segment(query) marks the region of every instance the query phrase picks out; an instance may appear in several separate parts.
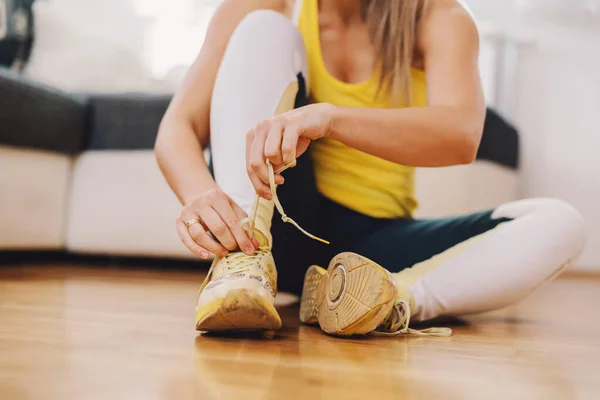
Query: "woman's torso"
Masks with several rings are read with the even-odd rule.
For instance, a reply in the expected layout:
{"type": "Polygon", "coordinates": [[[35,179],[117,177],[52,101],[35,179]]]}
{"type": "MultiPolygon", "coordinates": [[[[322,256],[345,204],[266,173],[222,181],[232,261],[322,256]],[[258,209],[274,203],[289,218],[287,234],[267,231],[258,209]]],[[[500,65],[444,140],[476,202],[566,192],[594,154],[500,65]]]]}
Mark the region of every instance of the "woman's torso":
{"type": "MultiPolygon", "coordinates": [[[[311,148],[318,190],[326,197],[346,207],[363,214],[378,218],[393,218],[410,217],[417,205],[414,195],[414,168],[396,164],[346,146],[328,137],[312,143],[311,148]]],[[[391,103],[389,98],[377,97],[378,76],[374,74],[368,79],[358,83],[347,83],[334,77],[327,68],[323,59],[319,19],[318,0],[303,0],[298,21],[298,27],[303,37],[307,53],[309,72],[309,88],[312,101],[329,103],[341,106],[356,107],[389,108],[391,103]]],[[[427,101],[425,75],[422,71],[413,69],[411,85],[412,97],[410,106],[425,106],[427,101]]]]}

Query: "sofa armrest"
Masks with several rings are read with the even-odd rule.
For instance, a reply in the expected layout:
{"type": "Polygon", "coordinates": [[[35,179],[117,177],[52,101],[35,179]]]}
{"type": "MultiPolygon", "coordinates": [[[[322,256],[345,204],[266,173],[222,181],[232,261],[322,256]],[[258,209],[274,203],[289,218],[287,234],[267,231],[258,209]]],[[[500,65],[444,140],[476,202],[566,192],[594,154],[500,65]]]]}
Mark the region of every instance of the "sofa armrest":
{"type": "Polygon", "coordinates": [[[77,153],[81,148],[87,117],[87,100],[83,97],[65,93],[27,79],[16,73],[0,67],[0,145],[31,148],[70,154],[77,153]]]}

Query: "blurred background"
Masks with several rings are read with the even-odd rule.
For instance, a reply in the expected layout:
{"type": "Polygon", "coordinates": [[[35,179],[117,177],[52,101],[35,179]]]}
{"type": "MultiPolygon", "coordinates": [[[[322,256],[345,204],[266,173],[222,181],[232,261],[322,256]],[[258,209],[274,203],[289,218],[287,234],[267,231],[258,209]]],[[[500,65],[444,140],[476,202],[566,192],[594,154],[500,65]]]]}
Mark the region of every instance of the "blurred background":
{"type": "MultiPolygon", "coordinates": [[[[179,241],[173,225],[180,207],[159,173],[152,151],[157,128],[170,99],[202,45],[207,25],[220,0],[0,0],[0,254],[46,251],[77,255],[102,255],[180,260],[192,257],[179,241]]],[[[477,161],[471,166],[418,170],[417,183],[418,217],[431,217],[471,212],[526,197],[559,197],[581,210],[589,227],[589,245],[575,268],[580,271],[600,272],[600,119],[600,0],[470,0],[466,2],[476,16],[482,36],[481,72],[489,109],[483,143],[477,161]]]]}

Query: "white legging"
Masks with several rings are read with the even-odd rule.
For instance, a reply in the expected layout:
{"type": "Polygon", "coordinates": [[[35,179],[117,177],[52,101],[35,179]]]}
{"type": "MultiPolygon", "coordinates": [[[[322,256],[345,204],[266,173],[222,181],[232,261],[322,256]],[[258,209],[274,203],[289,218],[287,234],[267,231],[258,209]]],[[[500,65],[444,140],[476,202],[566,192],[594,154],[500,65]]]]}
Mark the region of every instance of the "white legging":
{"type": "MultiPolygon", "coordinates": [[[[439,316],[482,312],[500,308],[520,301],[538,287],[558,274],[583,251],[585,239],[583,220],[577,211],[562,201],[546,199],[534,199],[507,204],[498,208],[493,218],[514,218],[482,235],[477,236],[409,269],[395,275],[399,284],[409,288],[415,299],[415,320],[425,320],[439,316]]],[[[234,32],[229,42],[215,82],[211,107],[211,148],[216,180],[221,189],[249,213],[256,194],[245,171],[245,134],[259,122],[272,116],[286,88],[297,79],[299,73],[307,77],[306,57],[302,38],[294,23],[284,16],[273,11],[254,11],[246,16],[234,32]]]]}

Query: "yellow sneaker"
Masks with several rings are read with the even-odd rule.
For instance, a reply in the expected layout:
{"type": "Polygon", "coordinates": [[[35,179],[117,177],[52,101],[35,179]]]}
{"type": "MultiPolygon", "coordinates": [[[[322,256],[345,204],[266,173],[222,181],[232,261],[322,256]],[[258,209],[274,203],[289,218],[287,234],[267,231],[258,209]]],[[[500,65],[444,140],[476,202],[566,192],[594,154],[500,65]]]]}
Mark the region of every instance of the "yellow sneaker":
{"type": "Polygon", "coordinates": [[[400,289],[398,295],[390,312],[384,319],[380,325],[370,334],[377,336],[398,336],[402,335],[425,336],[448,337],[452,335],[452,329],[443,327],[435,327],[418,330],[410,328],[410,318],[414,308],[414,302],[413,297],[408,289],[400,289]]]}
{"type": "Polygon", "coordinates": [[[300,308],[300,321],[309,324],[318,323],[323,331],[329,334],[345,336],[360,334],[366,334],[376,329],[390,312],[395,302],[397,290],[391,275],[386,269],[366,258],[354,253],[341,253],[332,259],[327,270],[317,266],[311,266],[306,273],[300,308]]]}
{"type": "Polygon", "coordinates": [[[408,289],[398,287],[391,273],[373,261],[354,253],[341,253],[332,259],[327,270],[317,266],[311,266],[306,273],[300,307],[300,321],[307,324],[319,324],[322,330],[328,334],[344,336],[372,334],[379,335],[420,334],[424,335],[449,336],[451,330],[444,328],[434,328],[418,331],[408,327],[413,304],[412,295],[408,289]]]}
{"type": "Polygon", "coordinates": [[[282,324],[281,319],[274,306],[274,301],[277,289],[277,273],[272,255],[268,246],[263,244],[251,257],[241,252],[233,252],[224,257],[218,257],[214,260],[209,273],[199,293],[196,309],[196,329],[202,331],[262,330],[270,330],[279,329],[282,324]]]}
{"type": "Polygon", "coordinates": [[[286,215],[277,197],[274,175],[290,167],[286,166],[275,172],[268,161],[271,191],[273,198],[271,202],[257,196],[250,216],[241,222],[244,229],[259,242],[260,247],[251,257],[241,252],[233,252],[224,257],[216,257],[199,292],[196,309],[196,329],[202,331],[263,330],[276,330],[282,326],[281,318],[273,305],[277,290],[277,273],[274,260],[271,252],[272,238],[270,230],[274,206],[278,209],[284,222],[291,223],[306,235],[316,240],[329,243],[305,231],[293,220],[286,215]]]}

